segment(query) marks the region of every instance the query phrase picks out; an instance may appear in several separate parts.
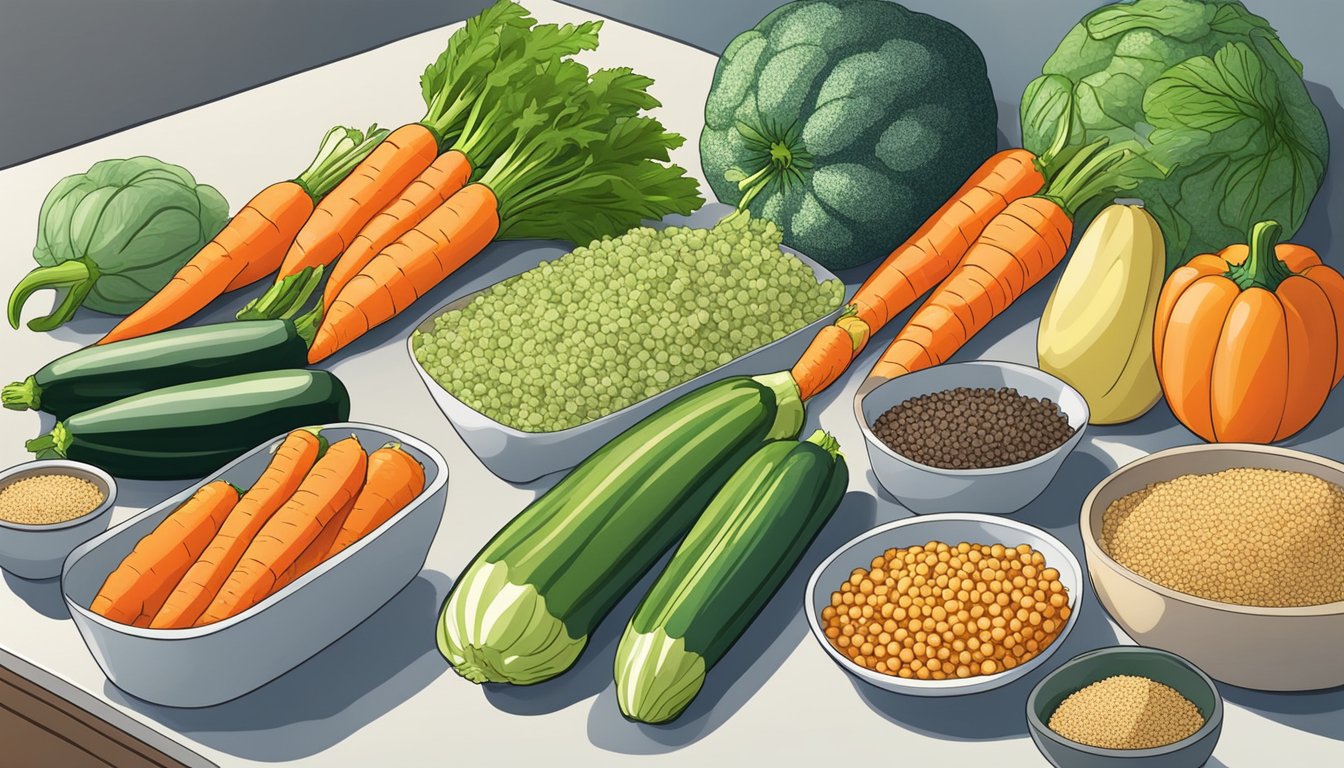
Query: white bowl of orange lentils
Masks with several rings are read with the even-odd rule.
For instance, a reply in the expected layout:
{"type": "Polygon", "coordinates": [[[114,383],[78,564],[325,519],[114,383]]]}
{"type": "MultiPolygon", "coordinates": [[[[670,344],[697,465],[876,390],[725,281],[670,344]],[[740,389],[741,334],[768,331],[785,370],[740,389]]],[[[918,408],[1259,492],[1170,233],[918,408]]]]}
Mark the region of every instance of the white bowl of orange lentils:
{"type": "Polygon", "coordinates": [[[867,683],[889,691],[918,696],[960,696],[1000,687],[1031,673],[1061,646],[1076,622],[1083,587],[1081,566],[1070,550],[1055,537],[1038,528],[999,516],[963,513],[946,513],[908,518],[878,526],[843,545],[817,568],[809,581],[806,610],[811,631],[827,654],[843,669],[867,683]]]}

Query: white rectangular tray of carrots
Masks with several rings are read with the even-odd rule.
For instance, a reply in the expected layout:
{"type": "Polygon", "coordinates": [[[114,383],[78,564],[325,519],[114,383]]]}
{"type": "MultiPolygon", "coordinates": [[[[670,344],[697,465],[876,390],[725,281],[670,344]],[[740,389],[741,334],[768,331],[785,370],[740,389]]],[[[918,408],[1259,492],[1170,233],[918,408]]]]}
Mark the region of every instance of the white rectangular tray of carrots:
{"type": "Polygon", "coordinates": [[[256,689],[310,657],[373,614],[420,572],[442,517],[446,500],[447,467],[439,452],[410,435],[371,425],[343,423],[292,432],[255,449],[196,485],[78,547],[66,561],[61,586],[74,621],[96,661],[115,685],[138,698],[169,706],[196,707],[221,703],[256,689]]]}

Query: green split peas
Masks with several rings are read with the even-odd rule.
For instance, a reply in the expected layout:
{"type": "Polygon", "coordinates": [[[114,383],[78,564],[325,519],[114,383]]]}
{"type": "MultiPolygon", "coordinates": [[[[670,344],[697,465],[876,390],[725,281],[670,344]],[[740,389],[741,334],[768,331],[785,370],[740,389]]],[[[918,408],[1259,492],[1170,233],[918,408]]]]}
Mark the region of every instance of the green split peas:
{"type": "Polygon", "coordinates": [[[618,237],[599,240],[493,287],[462,308],[438,316],[429,332],[414,335],[415,357],[437,382],[469,406],[506,425],[526,431],[556,431],[587,423],[685,382],[809,324],[836,308],[843,299],[843,285],[835,280],[818,283],[808,267],[780,250],[781,234],[772,222],[742,217],[705,230],[673,227],[662,230],[640,227],[618,237]]]}

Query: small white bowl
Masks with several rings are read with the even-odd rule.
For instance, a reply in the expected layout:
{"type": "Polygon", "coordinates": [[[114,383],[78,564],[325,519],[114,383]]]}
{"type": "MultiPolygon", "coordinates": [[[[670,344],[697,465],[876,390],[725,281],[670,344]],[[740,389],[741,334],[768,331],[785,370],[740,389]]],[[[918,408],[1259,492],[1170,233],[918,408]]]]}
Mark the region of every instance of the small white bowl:
{"type": "Polygon", "coordinates": [[[1004,686],[1030,673],[1061,647],[1077,622],[1083,586],[1081,566],[1067,546],[1044,530],[1012,520],[989,515],[945,513],[904,519],[876,527],[845,544],[823,562],[813,574],[808,584],[805,610],[811,632],[826,652],[842,669],[869,684],[888,691],[917,696],[952,696],[983,692],[1004,686]],[[858,568],[868,568],[873,558],[890,548],[905,548],[936,541],[954,545],[963,541],[978,544],[1029,545],[1044,556],[1047,567],[1058,570],[1061,583],[1066,587],[1071,613],[1057,637],[1034,657],[1012,669],[989,675],[940,680],[907,679],[870,670],[854,663],[837,650],[825,636],[820,620],[821,611],[830,604],[831,594],[858,568]]]}
{"type": "Polygon", "coordinates": [[[104,501],[86,514],[60,523],[36,525],[22,524],[0,519],[0,568],[26,579],[47,579],[59,576],[65,559],[73,549],[104,531],[108,526],[117,491],[115,481],[104,471],[91,465],[63,459],[29,461],[0,472],[0,489],[27,477],[51,474],[69,475],[92,482],[104,493],[104,501]]]}
{"type": "Polygon", "coordinates": [[[865,441],[872,469],[880,484],[906,508],[918,514],[954,511],[1006,515],[1024,507],[1046,489],[1070,452],[1081,442],[1089,419],[1089,409],[1083,396],[1065,382],[1036,368],[1007,362],[979,361],[936,366],[892,379],[856,397],[855,409],[865,441]],[[984,388],[1012,387],[1025,397],[1048,398],[1059,406],[1075,431],[1065,443],[1034,459],[1009,465],[980,469],[948,469],[929,466],[897,453],[876,436],[871,425],[890,408],[909,399],[959,387],[984,388]]]}

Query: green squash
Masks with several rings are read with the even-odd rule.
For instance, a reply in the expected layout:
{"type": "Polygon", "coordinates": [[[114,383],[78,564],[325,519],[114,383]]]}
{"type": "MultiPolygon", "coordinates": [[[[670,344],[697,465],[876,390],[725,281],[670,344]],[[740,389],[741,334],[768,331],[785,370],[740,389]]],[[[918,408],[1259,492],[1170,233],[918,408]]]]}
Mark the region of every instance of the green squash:
{"type": "Polygon", "coordinates": [[[970,38],[952,24],[884,0],[802,0],[784,5],[732,41],[719,61],[706,105],[700,148],[704,173],[718,199],[775,221],[785,233],[785,243],[834,270],[853,267],[886,255],[914,232],[997,146],[997,112],[982,53],[970,38]]]}

